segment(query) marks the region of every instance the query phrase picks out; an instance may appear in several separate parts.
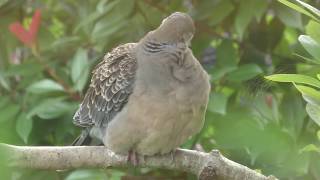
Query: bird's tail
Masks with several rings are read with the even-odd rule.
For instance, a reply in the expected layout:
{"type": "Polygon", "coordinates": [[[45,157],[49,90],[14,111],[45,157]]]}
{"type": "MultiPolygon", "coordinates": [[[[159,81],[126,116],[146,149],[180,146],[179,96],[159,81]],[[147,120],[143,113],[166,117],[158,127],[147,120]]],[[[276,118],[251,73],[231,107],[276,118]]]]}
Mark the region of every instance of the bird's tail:
{"type": "Polygon", "coordinates": [[[82,130],[81,134],[73,141],[71,145],[74,146],[79,146],[90,145],[92,140],[92,138],[90,136],[90,130],[91,129],[87,128],[83,130],[82,130]]]}

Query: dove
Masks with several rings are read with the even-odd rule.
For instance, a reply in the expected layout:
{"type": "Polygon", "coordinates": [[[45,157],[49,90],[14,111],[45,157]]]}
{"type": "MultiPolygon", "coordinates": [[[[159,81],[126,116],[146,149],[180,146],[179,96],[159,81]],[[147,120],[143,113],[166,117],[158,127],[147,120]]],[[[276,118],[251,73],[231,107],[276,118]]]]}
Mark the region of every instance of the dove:
{"type": "Polygon", "coordinates": [[[118,46],[105,55],[103,59],[93,70],[90,85],[80,106],[74,116],[73,121],[75,125],[83,128],[81,135],[74,141],[73,145],[85,145],[102,144],[114,152],[123,154],[132,152],[146,156],[170,153],[202,129],[205,119],[205,114],[209,97],[210,88],[209,77],[193,54],[189,46],[195,32],[194,22],[188,14],[180,12],[175,12],[163,20],[159,27],[148,33],[136,43],[129,43],[118,46]]]}

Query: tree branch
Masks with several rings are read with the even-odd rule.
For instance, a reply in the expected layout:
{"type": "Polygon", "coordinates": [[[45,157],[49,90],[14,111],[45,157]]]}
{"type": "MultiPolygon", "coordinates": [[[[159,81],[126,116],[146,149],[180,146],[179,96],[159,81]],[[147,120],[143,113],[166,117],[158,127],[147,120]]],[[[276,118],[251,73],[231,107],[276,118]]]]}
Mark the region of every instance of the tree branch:
{"type": "MultiPolygon", "coordinates": [[[[127,167],[131,165],[127,162],[127,156],[116,154],[105,147],[101,146],[81,146],[47,147],[17,146],[0,143],[0,148],[5,150],[7,154],[9,166],[17,168],[25,168],[49,170],[85,168],[98,168],[121,167],[127,167]]],[[[139,167],[148,167],[161,168],[192,173],[196,175],[201,179],[222,179],[245,180],[253,179],[256,180],[273,180],[277,178],[271,176],[267,177],[257,172],[230,160],[221,155],[217,150],[207,153],[190,150],[181,149],[177,149],[174,156],[169,155],[162,155],[146,157],[139,156],[139,167]]]]}

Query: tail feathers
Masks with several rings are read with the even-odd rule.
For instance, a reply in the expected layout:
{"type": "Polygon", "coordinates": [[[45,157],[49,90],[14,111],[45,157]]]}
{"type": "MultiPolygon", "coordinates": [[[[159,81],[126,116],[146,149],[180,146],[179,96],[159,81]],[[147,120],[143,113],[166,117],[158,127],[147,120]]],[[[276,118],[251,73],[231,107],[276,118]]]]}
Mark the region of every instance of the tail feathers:
{"type": "Polygon", "coordinates": [[[90,130],[88,129],[84,129],[79,136],[75,139],[71,145],[74,146],[79,146],[90,145],[92,140],[92,137],[91,139],[89,132],[90,134],[90,130]]]}

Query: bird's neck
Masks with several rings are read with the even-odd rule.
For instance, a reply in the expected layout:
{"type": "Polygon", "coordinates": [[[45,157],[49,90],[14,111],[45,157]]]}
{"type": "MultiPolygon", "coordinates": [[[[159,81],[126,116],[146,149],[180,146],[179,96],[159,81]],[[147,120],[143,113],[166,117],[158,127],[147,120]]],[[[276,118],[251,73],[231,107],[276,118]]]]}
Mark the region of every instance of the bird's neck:
{"type": "Polygon", "coordinates": [[[172,44],[176,44],[182,41],[180,40],[182,39],[176,38],[179,37],[179,36],[173,32],[165,32],[161,30],[157,29],[157,30],[149,32],[143,39],[145,41],[149,41],[151,40],[160,43],[172,44]]]}

